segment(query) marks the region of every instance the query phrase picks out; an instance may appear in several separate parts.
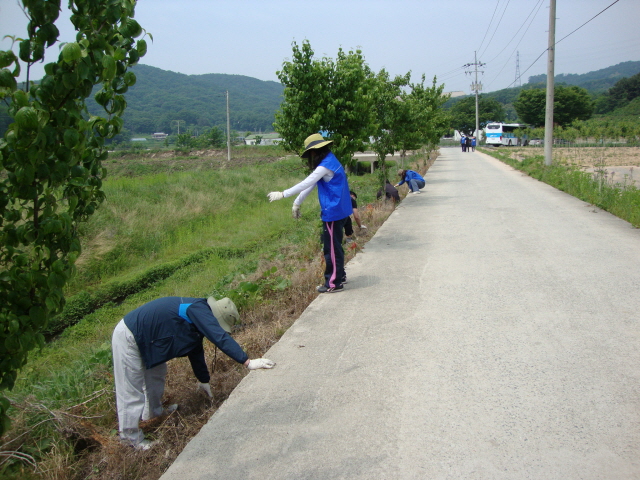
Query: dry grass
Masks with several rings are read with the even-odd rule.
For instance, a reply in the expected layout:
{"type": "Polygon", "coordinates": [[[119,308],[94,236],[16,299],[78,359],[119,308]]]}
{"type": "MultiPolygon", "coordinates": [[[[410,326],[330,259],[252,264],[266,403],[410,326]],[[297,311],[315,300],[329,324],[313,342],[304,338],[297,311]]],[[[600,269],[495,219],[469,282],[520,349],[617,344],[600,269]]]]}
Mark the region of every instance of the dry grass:
{"type": "MultiPolygon", "coordinates": [[[[169,362],[164,401],[166,405],[177,403],[181,406],[176,412],[141,423],[147,437],[157,440],[157,444],[149,451],[139,452],[121,444],[115,431],[117,425],[100,426],[91,420],[90,402],[70,407],[64,411],[48,412],[47,422],[52,422],[66,440],[67,444],[53,445],[48,454],[34,469],[25,458],[24,478],[39,478],[47,480],[74,480],[78,479],[111,480],[157,480],[173,462],[186,445],[200,430],[246,374],[246,370],[205,342],[206,357],[211,363],[211,385],[214,398],[210,399],[196,388],[196,382],[187,358],[178,358],[169,362]]],[[[293,271],[290,277],[291,285],[287,290],[270,292],[251,308],[243,310],[243,327],[233,335],[252,359],[262,356],[296,320],[317,295],[315,288],[323,274],[324,268],[320,242],[307,246],[305,250],[292,246],[283,250],[277,259],[263,262],[249,281],[255,281],[274,266],[280,271],[293,271]]],[[[394,203],[379,201],[359,208],[361,216],[368,229],[357,234],[356,239],[345,250],[345,258],[347,262],[365,247],[366,243],[394,210],[394,203]]],[[[106,391],[95,394],[108,397],[111,411],[115,411],[114,391],[106,391]]],[[[0,450],[19,450],[21,439],[15,438],[0,450]]],[[[438,155],[434,154],[429,161],[413,168],[425,173],[438,155]]],[[[33,405],[21,412],[36,411],[42,407],[33,405]]],[[[14,423],[21,423],[17,417],[14,423]]]]}
{"type": "MultiPolygon", "coordinates": [[[[640,166],[640,147],[565,147],[561,148],[554,148],[553,153],[553,159],[555,162],[575,165],[583,167],[606,166],[640,166]]],[[[509,148],[511,158],[521,161],[522,159],[536,155],[544,155],[543,148],[523,147],[518,148],[509,148]]]]}

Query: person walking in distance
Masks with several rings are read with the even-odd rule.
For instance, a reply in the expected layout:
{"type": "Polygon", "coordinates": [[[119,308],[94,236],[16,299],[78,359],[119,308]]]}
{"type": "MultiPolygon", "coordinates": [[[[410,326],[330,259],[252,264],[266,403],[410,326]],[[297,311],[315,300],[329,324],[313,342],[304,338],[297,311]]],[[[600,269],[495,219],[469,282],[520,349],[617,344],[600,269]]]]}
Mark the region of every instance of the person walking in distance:
{"type": "Polygon", "coordinates": [[[294,218],[300,218],[300,208],[304,200],[313,189],[317,187],[323,225],[323,251],[325,262],[324,283],[316,288],[319,293],[332,293],[342,291],[345,277],[344,264],[344,251],[342,245],[344,224],[353,212],[346,173],[339,160],[331,151],[332,140],[326,140],[319,134],[312,134],[304,142],[304,150],[300,157],[307,159],[309,168],[313,171],[306,179],[294,186],[282,192],[269,192],[268,197],[271,202],[298,195],[293,203],[292,212],[294,218]]]}
{"type": "Polygon", "coordinates": [[[473,152],[475,152],[476,142],[476,138],[475,136],[471,138],[471,147],[473,152]]]}
{"type": "Polygon", "coordinates": [[[154,443],[144,438],[144,433],[139,427],[140,420],[147,420],[176,410],[178,406],[173,404],[165,410],[162,405],[167,367],[166,362],[174,358],[187,356],[198,381],[198,388],[211,397],[210,376],[207,368],[202,341],[205,337],[235,361],[251,370],[264,368],[269,369],[276,365],[273,361],[262,358],[251,360],[230,334],[233,326],[240,319],[235,305],[228,297],[217,301],[213,298],[163,297],[149,302],[126,314],[113,331],[112,346],[119,434],[122,441],[140,450],[148,450],[154,443]]]}
{"type": "Polygon", "coordinates": [[[461,135],[460,144],[461,144],[462,152],[466,152],[466,137],[463,135],[461,135]]]}

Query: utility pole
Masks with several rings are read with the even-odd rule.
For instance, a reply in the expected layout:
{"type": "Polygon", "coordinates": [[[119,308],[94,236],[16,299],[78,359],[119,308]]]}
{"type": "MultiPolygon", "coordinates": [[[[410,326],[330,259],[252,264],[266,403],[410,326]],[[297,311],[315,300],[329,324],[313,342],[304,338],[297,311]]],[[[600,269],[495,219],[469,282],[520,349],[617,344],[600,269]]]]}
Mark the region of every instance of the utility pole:
{"type": "MultiPolygon", "coordinates": [[[[482,67],[486,65],[486,64],[477,61],[477,56],[474,50],[474,63],[471,63],[464,65],[464,68],[469,68],[472,66],[474,67],[475,77],[475,81],[471,84],[471,89],[475,94],[475,135],[478,145],[480,140],[479,133],[479,99],[478,97],[479,93],[482,89],[482,84],[478,82],[478,67],[482,67]]],[[[470,74],[473,72],[468,71],[464,73],[470,74]]],[[[484,73],[482,70],[480,73],[484,73]]]]}
{"type": "Polygon", "coordinates": [[[547,74],[547,87],[546,98],[545,121],[545,137],[544,141],[545,165],[548,166],[552,165],[553,139],[554,115],[554,69],[555,47],[555,33],[556,11],[556,0],[550,0],[548,51],[547,74]]]}
{"type": "Polygon", "coordinates": [[[171,123],[171,127],[175,121],[177,124],[177,134],[180,135],[180,122],[185,122],[182,120],[173,120],[171,123]]]}
{"type": "Polygon", "coordinates": [[[231,160],[231,152],[230,131],[230,125],[229,104],[229,93],[227,89],[226,94],[226,103],[227,125],[227,147],[228,153],[227,158],[229,163],[231,160]]]}

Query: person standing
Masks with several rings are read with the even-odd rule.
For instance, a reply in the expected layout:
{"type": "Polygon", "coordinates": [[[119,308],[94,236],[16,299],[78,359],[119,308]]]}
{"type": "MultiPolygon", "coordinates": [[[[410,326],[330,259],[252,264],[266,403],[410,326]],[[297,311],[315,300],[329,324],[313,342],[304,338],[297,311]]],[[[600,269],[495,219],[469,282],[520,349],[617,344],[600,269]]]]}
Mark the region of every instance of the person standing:
{"type": "Polygon", "coordinates": [[[462,152],[465,152],[466,150],[466,137],[463,135],[461,135],[460,144],[461,144],[462,152]]]}
{"type": "Polygon", "coordinates": [[[300,218],[300,208],[304,200],[313,189],[317,187],[323,225],[323,252],[325,260],[324,284],[317,287],[318,293],[332,293],[342,291],[345,277],[344,264],[344,251],[342,245],[344,225],[353,211],[351,204],[348,181],[344,168],[336,157],[331,151],[332,140],[326,140],[319,134],[312,134],[304,142],[304,150],[301,157],[308,160],[308,164],[312,172],[306,179],[294,186],[282,192],[270,192],[267,196],[271,202],[298,195],[293,203],[292,212],[294,218],[300,218]]]}
{"type": "Polygon", "coordinates": [[[470,152],[471,151],[472,143],[471,137],[466,137],[465,143],[466,145],[466,152],[470,152]]]}
{"type": "Polygon", "coordinates": [[[472,151],[475,152],[476,142],[476,137],[474,137],[476,136],[472,137],[471,142],[472,151]]]}
{"type": "Polygon", "coordinates": [[[416,194],[420,194],[420,189],[424,188],[426,184],[424,179],[419,173],[412,170],[398,170],[398,175],[402,181],[395,185],[396,188],[405,183],[406,182],[409,186],[411,193],[416,194]]]}
{"type": "MultiPolygon", "coordinates": [[[[126,314],[113,330],[112,345],[117,411],[120,437],[122,441],[140,450],[148,450],[154,443],[144,438],[144,433],[139,427],[140,420],[147,420],[165,414],[161,401],[164,391],[167,368],[166,362],[177,357],[188,357],[195,375],[199,382],[198,387],[211,398],[210,376],[206,365],[202,341],[205,337],[235,361],[251,370],[265,368],[270,369],[276,364],[272,361],[262,358],[251,360],[238,344],[229,334],[233,325],[240,320],[235,304],[227,297],[217,301],[213,298],[163,297],[149,302],[126,314]]],[[[169,413],[177,409],[177,404],[166,409],[169,413]]]]}

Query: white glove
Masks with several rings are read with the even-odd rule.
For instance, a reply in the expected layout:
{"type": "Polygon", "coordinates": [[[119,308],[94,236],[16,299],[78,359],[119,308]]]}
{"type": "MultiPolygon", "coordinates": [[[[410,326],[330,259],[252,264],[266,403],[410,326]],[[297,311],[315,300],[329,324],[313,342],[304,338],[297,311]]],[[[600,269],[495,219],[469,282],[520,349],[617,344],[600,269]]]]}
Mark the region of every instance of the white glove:
{"type": "Polygon", "coordinates": [[[365,230],[368,228],[364,225],[361,225],[360,228],[361,230],[365,230]]]}
{"type": "Polygon", "coordinates": [[[298,205],[294,203],[292,207],[292,215],[294,219],[298,219],[301,217],[300,208],[301,208],[300,205],[298,205]]]}
{"type": "Polygon", "coordinates": [[[269,201],[271,202],[283,199],[285,197],[284,196],[283,192],[270,192],[268,195],[269,201]]]}
{"type": "Polygon", "coordinates": [[[198,389],[201,390],[202,390],[207,394],[209,398],[213,398],[213,397],[210,385],[207,383],[199,383],[198,385],[198,389]]]}
{"type": "Polygon", "coordinates": [[[270,369],[275,366],[275,362],[265,358],[254,359],[249,361],[247,368],[250,370],[263,369],[270,369]]]}

